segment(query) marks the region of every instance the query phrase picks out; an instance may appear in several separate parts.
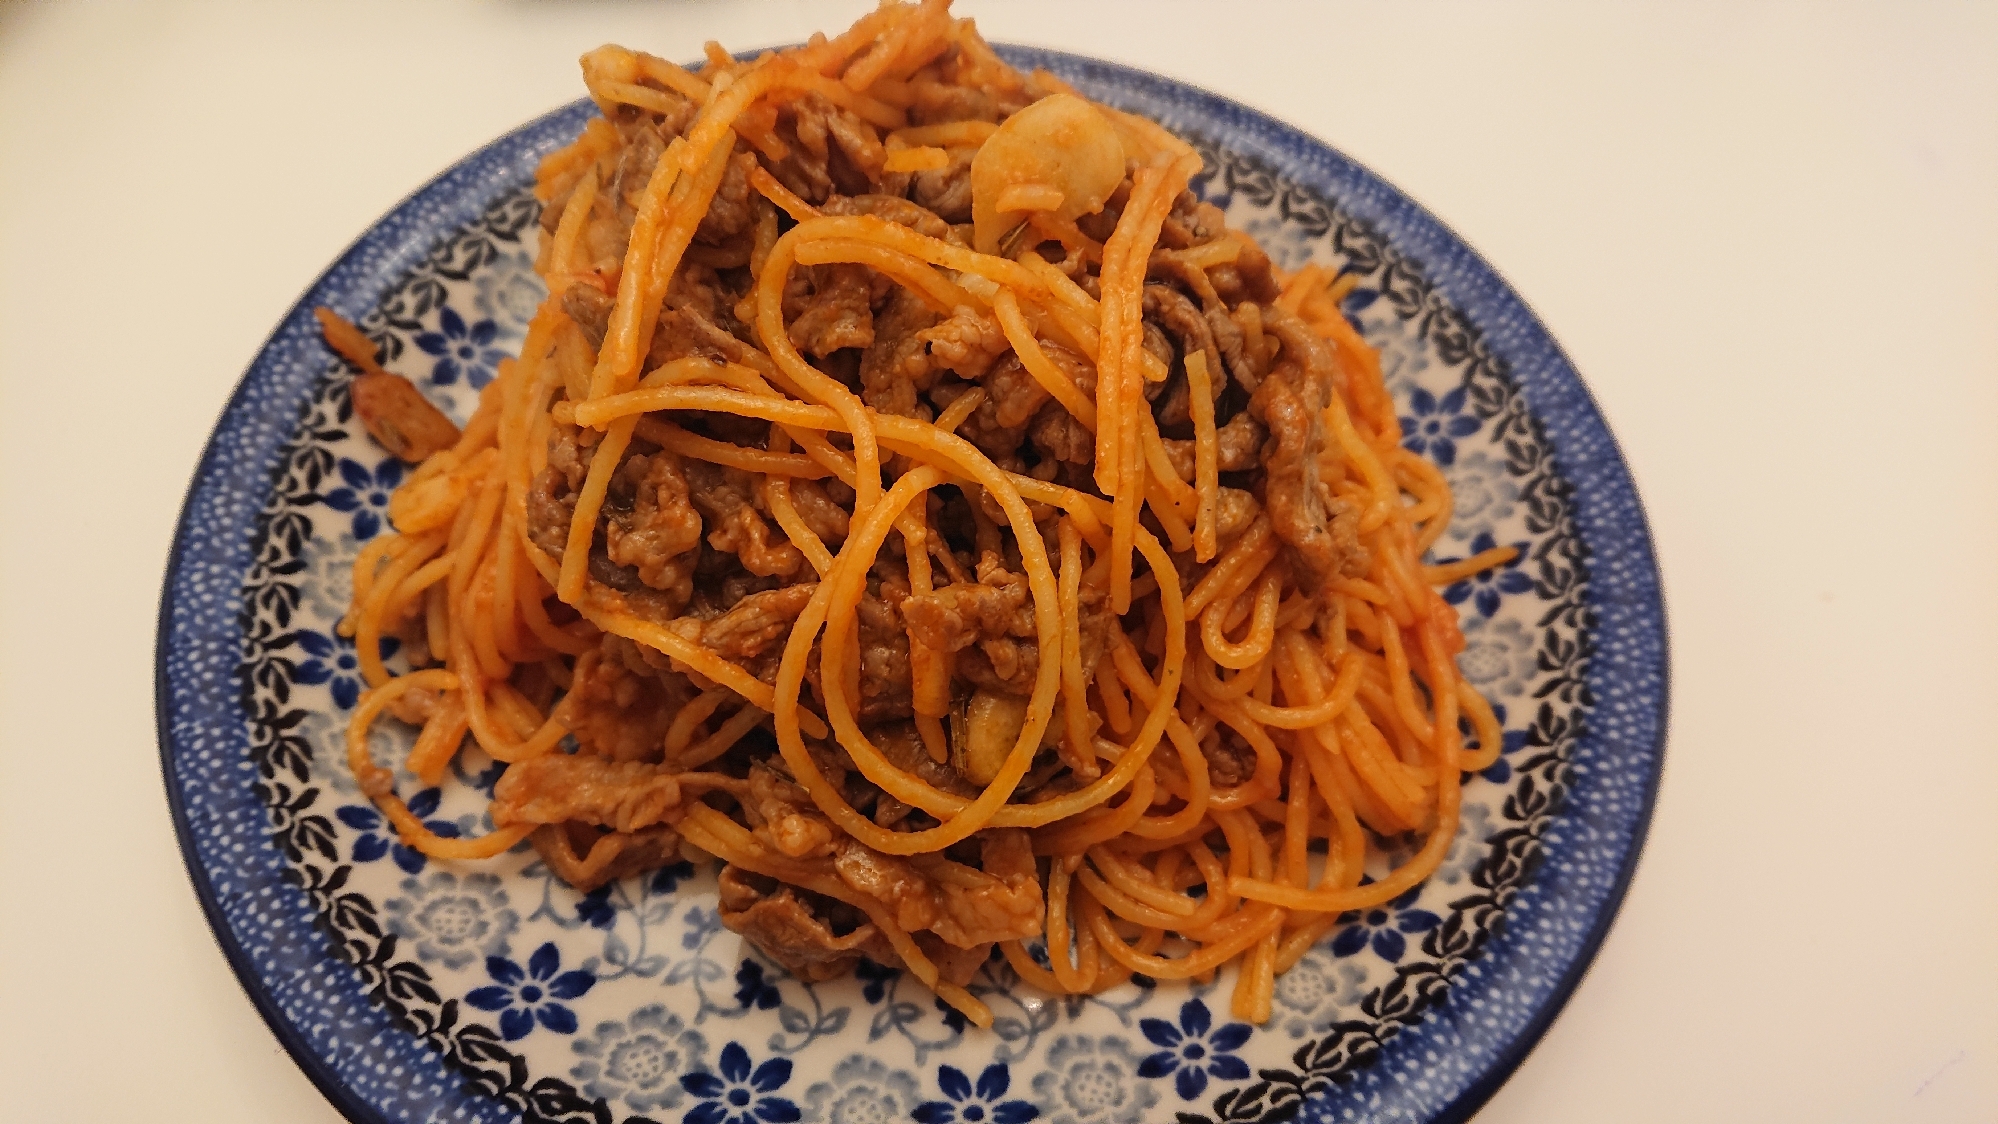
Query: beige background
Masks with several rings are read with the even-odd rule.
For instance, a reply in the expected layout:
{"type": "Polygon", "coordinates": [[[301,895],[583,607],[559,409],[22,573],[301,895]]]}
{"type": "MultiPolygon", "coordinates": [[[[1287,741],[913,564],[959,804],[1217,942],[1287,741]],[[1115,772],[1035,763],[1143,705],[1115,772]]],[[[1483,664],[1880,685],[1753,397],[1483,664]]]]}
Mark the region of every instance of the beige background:
{"type": "MultiPolygon", "coordinates": [[[[1261,107],[1337,145],[1419,199],[1500,267],[1563,342],[1611,419],[1649,506],[1670,597],[1675,697],[1666,779],[1646,857],[1602,955],[1551,1033],[1479,1118],[1481,1123],[1718,1120],[1990,1122],[1998,1102],[1998,751],[1989,706],[1998,664],[1998,6],[1987,4],[1117,4],[964,2],[990,36],[1133,62],[1261,107]]],[[[607,39],[691,59],[710,36],[738,48],[794,40],[857,15],[860,3],[462,3],[0,3],[0,1075],[0,1119],[332,1122],[336,1118],[258,1020],[208,935],[175,846],[162,793],[152,715],[153,636],[161,571],[181,495],[213,419],[262,339],[311,280],[381,213],[465,152],[580,93],[573,58],[607,39]]]]}

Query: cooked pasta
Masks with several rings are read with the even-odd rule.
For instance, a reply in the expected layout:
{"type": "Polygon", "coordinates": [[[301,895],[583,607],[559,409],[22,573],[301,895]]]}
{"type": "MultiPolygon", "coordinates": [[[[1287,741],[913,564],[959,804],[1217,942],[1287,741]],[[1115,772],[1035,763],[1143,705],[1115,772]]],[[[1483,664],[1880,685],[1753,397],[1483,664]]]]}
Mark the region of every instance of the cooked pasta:
{"type": "MultiPolygon", "coordinates": [[[[1421,564],[1452,512],[1443,476],[1405,448],[1376,357],[1338,308],[1349,281],[1314,265],[1288,276],[1188,188],[1201,159],[1158,125],[1087,101],[1046,72],[1017,73],[942,2],[886,3],[839,36],[740,62],[714,46],[698,71],[614,46],[584,56],[583,77],[602,114],[540,166],[542,307],[455,441],[431,442],[390,506],[395,531],[361,550],[348,618],[370,688],[347,733],[351,767],[409,846],[441,859],[478,860],[528,840],[551,870],[582,890],[690,855],[719,858],[722,920],[804,979],[830,979],[866,958],[906,968],[981,1026],[991,1014],[966,985],[993,954],[1051,993],[1094,993],[1132,978],[1199,979],[1234,964],[1236,1017],[1266,1020],[1275,979],[1348,911],[1393,899],[1434,871],[1457,830],[1460,773],[1489,765],[1501,743],[1491,708],[1457,674],[1457,620],[1433,586],[1510,557],[1497,551],[1448,569],[1421,564]],[[438,838],[407,810],[367,738],[382,713],[419,727],[407,767],[432,782],[468,742],[504,764],[483,838],[438,838]],[[1413,855],[1363,886],[1368,856],[1413,855]],[[400,675],[378,655],[385,636],[402,639],[400,675]]],[[[362,412],[371,432],[394,436],[408,395],[388,387],[362,412]]],[[[381,379],[356,332],[327,313],[328,338],[381,379]]]]}

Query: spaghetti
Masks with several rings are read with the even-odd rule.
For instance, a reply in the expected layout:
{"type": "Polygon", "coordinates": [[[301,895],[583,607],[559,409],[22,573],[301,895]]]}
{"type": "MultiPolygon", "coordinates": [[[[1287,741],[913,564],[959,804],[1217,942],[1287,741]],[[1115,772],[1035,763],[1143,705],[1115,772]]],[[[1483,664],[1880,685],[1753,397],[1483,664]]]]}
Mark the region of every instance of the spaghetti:
{"type": "MultiPolygon", "coordinates": [[[[1290,277],[1186,190],[1200,157],[1156,125],[1084,101],[1046,73],[1016,73],[940,0],[885,4],[839,37],[741,62],[712,46],[698,72],[611,46],[584,58],[585,79],[603,115],[539,169],[547,299],[456,440],[426,455],[392,499],[395,533],[362,549],[348,619],[370,687],[348,734],[351,767],[409,846],[442,859],[487,858],[526,838],[559,875],[585,890],[692,853],[722,859],[722,920],[802,977],[828,979],[867,957],[904,966],[981,1026],[991,1014],[966,985],[993,954],[1048,991],[1087,994],[1143,975],[1184,980],[1236,964],[1235,1015],[1266,1020],[1276,977],[1349,911],[1393,899],[1433,871],[1456,833],[1460,773],[1488,765],[1500,740],[1490,706],[1458,676],[1456,618],[1433,587],[1510,559],[1503,550],[1440,568],[1421,563],[1452,512],[1443,476],[1404,448],[1376,356],[1338,311],[1347,280],[1312,265],[1290,277]],[[381,714],[420,726],[408,767],[433,781],[468,740],[505,764],[483,838],[440,839],[409,813],[366,745],[381,714]],[[1423,842],[1384,878],[1362,884],[1368,856],[1409,835],[1423,842]],[[398,676],[377,653],[393,634],[409,666],[398,676]]],[[[351,327],[325,313],[329,339],[382,378],[351,327]]]]}

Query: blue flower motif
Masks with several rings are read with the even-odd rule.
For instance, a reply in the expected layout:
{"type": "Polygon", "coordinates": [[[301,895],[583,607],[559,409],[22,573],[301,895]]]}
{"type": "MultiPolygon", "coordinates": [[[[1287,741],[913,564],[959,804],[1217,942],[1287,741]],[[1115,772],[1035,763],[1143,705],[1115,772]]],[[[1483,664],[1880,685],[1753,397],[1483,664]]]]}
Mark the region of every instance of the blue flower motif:
{"type": "MultiPolygon", "coordinates": [[[[355,644],[351,638],[312,631],[303,631],[296,634],[296,640],[309,657],[296,668],[295,677],[297,682],[308,685],[330,684],[329,689],[337,706],[344,710],[354,708],[364,685],[355,644]]],[[[391,658],[399,649],[400,641],[393,637],[381,637],[377,649],[384,660],[391,658]]]]}
{"type": "Polygon", "coordinates": [[[1350,961],[1337,961],[1323,943],[1307,952],[1299,962],[1276,979],[1273,999],[1275,1008],[1272,1024],[1279,1027],[1293,1039],[1326,1032],[1339,1022],[1352,1017],[1365,992],[1366,971],[1350,961]]]}
{"type": "MultiPolygon", "coordinates": [[[[1455,606],[1469,599],[1481,615],[1488,618],[1497,614],[1502,595],[1529,593],[1535,588],[1532,579],[1518,568],[1527,555],[1528,543],[1516,543],[1517,553],[1513,559],[1451,584],[1443,592],[1444,599],[1455,606]]],[[[1493,549],[1498,545],[1490,532],[1482,532],[1473,539],[1466,558],[1493,549]]],[[[1439,565],[1462,561],[1460,557],[1439,560],[1439,565]]]]}
{"type": "MultiPolygon", "coordinates": [[[[409,875],[420,873],[426,865],[426,857],[420,852],[406,846],[390,831],[386,830],[383,818],[373,805],[347,805],[336,810],[335,815],[344,824],[363,833],[354,843],[352,857],[355,862],[371,862],[391,854],[396,865],[409,875]]],[[[460,834],[458,826],[450,821],[426,818],[435,813],[441,801],[441,788],[432,787],[420,791],[408,801],[409,811],[424,821],[424,826],[437,835],[446,838],[455,838],[460,834]]]]}
{"type": "Polygon", "coordinates": [[[546,294],[546,288],[532,270],[533,256],[521,251],[510,256],[503,256],[477,275],[475,305],[480,314],[501,324],[498,335],[504,337],[515,335],[519,327],[528,323],[546,294]]]}
{"type": "Polygon", "coordinates": [[[801,1111],[791,1100],[770,1095],[785,1085],[792,1075],[792,1061],[777,1056],[751,1068],[751,1058],[741,1045],[732,1041],[721,1050],[717,1073],[694,1073],[681,1076],[682,1087],[703,1101],[684,1115],[685,1124],[787,1124],[801,1119],[801,1111]]]}
{"type": "Polygon", "coordinates": [[[1250,1038],[1254,1028],[1244,1023],[1229,1023],[1217,1029],[1212,1027],[1211,1013],[1202,1000],[1195,998],[1181,1004],[1178,1027],[1163,1019],[1147,1018],[1140,1021],[1140,1030],[1150,1042],[1162,1049],[1142,1059],[1138,1071],[1141,1077],[1154,1078],[1175,1074],[1175,1088],[1183,1100],[1194,1101],[1206,1091],[1210,1076],[1218,1080],[1243,1080],[1252,1073],[1246,1062],[1233,1054],[1250,1038]]]}
{"type": "Polygon", "coordinates": [[[609,929],[615,924],[617,908],[608,901],[616,883],[608,883],[582,896],[577,906],[578,918],[598,929],[609,929]]]}
{"type": "Polygon", "coordinates": [[[877,1004],[885,998],[887,984],[901,975],[900,970],[881,966],[869,959],[863,958],[855,969],[855,975],[865,982],[863,989],[863,998],[870,1004],[877,1004]]]}
{"type": "Polygon", "coordinates": [[[454,971],[465,968],[481,956],[504,955],[509,949],[509,940],[520,922],[497,875],[481,872],[460,876],[448,870],[432,870],[423,878],[409,877],[400,884],[404,897],[392,898],[384,904],[388,930],[415,947],[420,960],[427,964],[435,963],[454,971]]]}
{"type": "Polygon", "coordinates": [[[694,876],[695,870],[691,863],[683,861],[659,868],[653,873],[650,884],[650,892],[654,894],[670,894],[676,891],[681,882],[694,876]]]}
{"type": "Polygon", "coordinates": [[[710,936],[722,927],[717,911],[704,908],[700,906],[692,906],[683,917],[687,927],[682,936],[683,946],[689,950],[698,949],[710,936]]]}
{"type": "Polygon", "coordinates": [[[571,1048],[583,1059],[570,1073],[588,1095],[614,1101],[621,1099],[637,1112],[676,1107],[685,1095],[679,1076],[704,1067],[705,1039],[662,1005],[656,1004],[637,1009],[626,1022],[599,1022],[593,1035],[577,1039],[571,1048]]]}
{"type": "MultiPolygon", "coordinates": [[[[1429,931],[1441,924],[1441,918],[1428,911],[1412,908],[1422,888],[1419,884],[1391,902],[1362,911],[1351,911],[1341,914],[1339,922],[1343,927],[1331,945],[1334,956],[1342,958],[1352,956],[1371,945],[1375,953],[1390,963],[1398,962],[1407,950],[1406,935],[1429,931]]],[[[1363,879],[1362,884],[1369,884],[1372,879],[1363,879]]]]}
{"type": "Polygon", "coordinates": [[[754,960],[743,960],[734,975],[738,986],[734,996],[742,1007],[769,1010],[776,1008],[781,1003],[781,995],[773,983],[766,981],[762,964],[754,960]]]}
{"type": "Polygon", "coordinates": [[[1137,1124],[1157,1118],[1150,1111],[1158,1099],[1155,1084],[1138,1078],[1138,1061],[1123,1038],[1061,1035],[1046,1053],[1046,1069],[1032,1079],[1036,1103],[1047,1113],[1047,1124],[1137,1124]]]}
{"type": "Polygon", "coordinates": [[[1466,645],[1458,658],[1458,665],[1466,680],[1489,697],[1519,697],[1537,670],[1535,637],[1522,621],[1510,618],[1496,619],[1474,616],[1462,621],[1461,629],[1466,645]]]}
{"type": "Polygon", "coordinates": [[[490,955],[486,961],[487,973],[496,983],[469,991],[465,1001],[481,1010],[500,1013],[500,1031],[506,1041],[517,1041],[530,1033],[537,1022],[550,1031],[573,1035],[579,1026],[574,1012],[555,1000],[575,999],[586,993],[596,981],[594,974],[584,970],[560,971],[560,953],[552,942],[541,945],[530,958],[525,970],[508,958],[490,955]]]}
{"type": "Polygon", "coordinates": [[[1447,475],[1453,495],[1453,515],[1448,534],[1453,541],[1463,542],[1479,534],[1494,531],[1499,525],[1512,517],[1520,498],[1519,484],[1511,475],[1503,458],[1493,456],[1482,450],[1473,450],[1459,457],[1447,475]]]}
{"type": "Polygon", "coordinates": [[[1467,397],[1466,389],[1461,386],[1448,392],[1439,399],[1420,386],[1411,392],[1410,404],[1413,415],[1400,418],[1404,447],[1420,455],[1426,455],[1443,467],[1451,467],[1456,457],[1455,441],[1477,432],[1482,423],[1478,418],[1462,413],[1467,397]]]}
{"type": "Polygon", "coordinates": [[[938,1087],[948,1100],[924,1102],[916,1107],[911,1116],[920,1124],[1021,1124],[1039,1116],[1039,1110],[1033,1104],[1019,1100],[1002,1100],[1011,1085],[1007,1064],[999,1063],[984,1068],[975,1084],[963,1072],[952,1066],[942,1065],[938,1071],[938,1087]]]}
{"type": "Polygon", "coordinates": [[[357,541],[364,542],[374,537],[382,528],[391,493],[403,480],[403,467],[401,462],[390,456],[372,470],[350,458],[340,458],[336,469],[345,484],[324,495],[323,500],[329,506],[342,513],[351,514],[353,535],[357,541]]]}
{"type": "Polygon", "coordinates": [[[441,332],[428,332],[417,335],[414,342],[422,351],[437,358],[431,381],[438,386],[453,385],[463,376],[473,389],[481,389],[490,382],[498,363],[507,357],[503,351],[490,346],[500,334],[497,324],[488,318],[469,325],[456,311],[447,306],[440,313],[441,332]]]}
{"type": "Polygon", "coordinates": [[[830,1124],[867,1124],[908,1119],[919,1098],[916,1079],[907,1072],[892,1069],[876,1058],[853,1053],[832,1068],[829,1080],[815,1083],[806,1091],[803,1112],[805,1120],[830,1124]]]}
{"type": "Polygon", "coordinates": [[[1486,779],[1499,784],[1506,784],[1512,776],[1512,767],[1506,758],[1528,744],[1528,735],[1525,731],[1505,729],[1506,709],[1503,704],[1495,704],[1493,708],[1494,716],[1503,731],[1501,751],[1501,756],[1479,774],[1486,779]]]}

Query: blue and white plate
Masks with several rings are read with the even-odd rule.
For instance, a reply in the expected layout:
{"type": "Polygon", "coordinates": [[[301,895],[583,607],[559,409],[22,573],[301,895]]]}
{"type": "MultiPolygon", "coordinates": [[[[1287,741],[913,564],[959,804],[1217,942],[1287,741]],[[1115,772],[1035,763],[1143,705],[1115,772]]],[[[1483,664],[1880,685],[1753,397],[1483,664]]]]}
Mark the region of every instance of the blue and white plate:
{"type": "MultiPolygon", "coordinates": [[[[1469,1116],[1519,1062],[1574,987],[1618,906],[1641,845],[1660,772],[1667,680],[1665,627],[1656,566],[1638,497],[1605,423],[1555,341],[1495,272],[1432,216],[1332,148],[1236,103],[1148,74],[1062,54],[1007,49],[1016,66],[1046,66],[1098,99],[1153,117],[1202,146],[1208,168],[1195,186],[1290,268],[1315,259],[1360,275],[1345,311],[1381,351],[1408,442],[1444,466],[1458,502],[1441,558],[1517,542],[1521,561],[1447,589],[1463,618],[1465,674],[1504,709],[1501,759],[1467,784],[1461,835],[1436,876],[1404,898],[1354,916],[1277,983],[1274,1018],[1253,1029],[1228,1017],[1228,977],[1201,986],[1141,981],[1088,1000],[1053,999],[1024,988],[1000,959],[973,986],[997,1012],[990,1032],[970,1028],[905,973],[868,967],[855,978],[808,986],[759,956],[717,922],[713,872],[681,864],[583,896],[551,876],[526,847],[481,865],[432,862],[400,846],[346,771],[340,737],[361,685],[352,644],[336,634],[356,550],[384,527],[387,497],[403,470],[352,421],[346,372],[322,344],[309,308],[326,303],[359,323],[400,370],[462,421],[499,360],[516,347],[543,290],[531,269],[539,211],[528,189],[537,159],[572,138],[593,110],[580,103],[532,123],[468,158],[394,210],[356,243],[285,318],[243,379],[212,436],[186,499],[164,592],[158,658],[161,753],[181,844],[209,920],[241,981],[282,1042],[332,1102],[355,1121],[887,1121],[1082,1124],[1273,1120],[1456,1121],[1469,1116]]],[[[495,770],[469,759],[440,791],[398,778],[411,807],[440,831],[478,832],[495,770]]]]}

